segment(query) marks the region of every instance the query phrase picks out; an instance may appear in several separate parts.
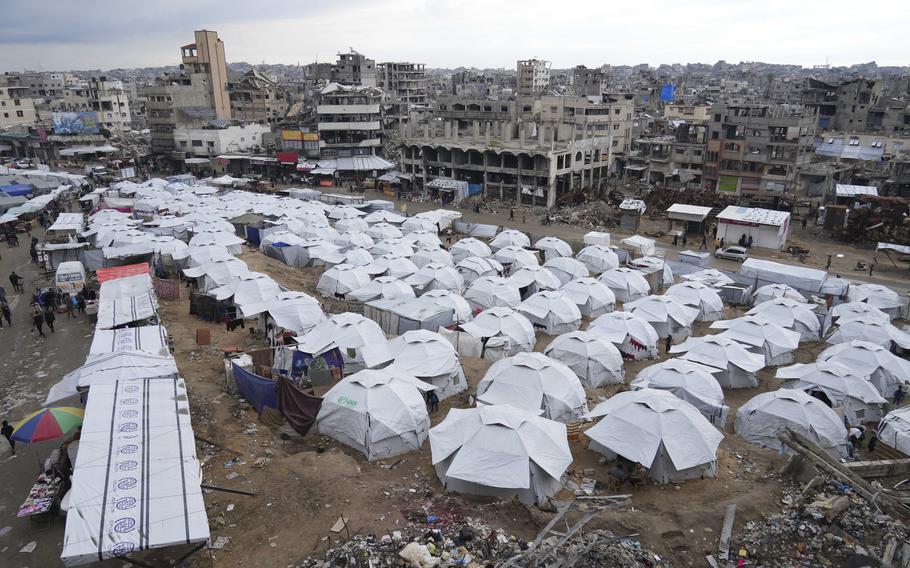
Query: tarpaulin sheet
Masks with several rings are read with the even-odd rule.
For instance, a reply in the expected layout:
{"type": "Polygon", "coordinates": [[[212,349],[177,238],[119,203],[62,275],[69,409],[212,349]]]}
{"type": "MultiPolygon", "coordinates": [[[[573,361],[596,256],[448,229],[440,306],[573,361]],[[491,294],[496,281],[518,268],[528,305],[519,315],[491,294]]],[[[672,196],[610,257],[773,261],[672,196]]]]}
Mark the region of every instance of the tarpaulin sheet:
{"type": "Polygon", "coordinates": [[[97,277],[99,284],[109,280],[142,274],[147,274],[151,271],[148,263],[140,263],[138,264],[126,265],[117,267],[103,268],[97,270],[97,277]]]}
{"type": "Polygon", "coordinates": [[[276,382],[272,380],[263,378],[253,374],[232,362],[234,377],[239,391],[244,398],[261,414],[264,407],[278,408],[276,382]]]}
{"type": "Polygon", "coordinates": [[[287,379],[279,379],[277,387],[277,402],[280,412],[296,431],[302,435],[306,435],[312,425],[315,421],[322,403],[322,398],[308,394],[287,379]]]}

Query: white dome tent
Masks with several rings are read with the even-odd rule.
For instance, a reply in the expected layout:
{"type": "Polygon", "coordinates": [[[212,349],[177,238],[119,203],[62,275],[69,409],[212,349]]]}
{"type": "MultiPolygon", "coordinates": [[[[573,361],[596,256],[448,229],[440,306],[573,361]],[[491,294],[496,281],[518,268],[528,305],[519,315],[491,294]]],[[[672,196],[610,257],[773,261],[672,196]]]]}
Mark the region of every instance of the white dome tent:
{"type": "Polygon", "coordinates": [[[281,290],[280,286],[270,277],[258,272],[248,272],[237,276],[226,285],[210,290],[207,294],[220,301],[233,297],[233,302],[241,311],[244,317],[254,316],[261,312],[261,305],[276,299],[281,290]]]}
{"type": "Polygon", "coordinates": [[[688,337],[691,333],[691,327],[699,313],[697,309],[684,305],[671,296],[663,295],[651,295],[628,303],[624,305],[624,309],[640,317],[651,324],[660,338],[673,337],[688,337]]]}
{"type": "Polygon", "coordinates": [[[372,238],[365,232],[344,232],[339,234],[332,239],[332,242],[338,246],[344,248],[350,247],[371,248],[375,244],[372,238]]]}
{"type": "Polygon", "coordinates": [[[339,264],[323,272],[318,281],[316,288],[320,293],[326,296],[333,297],[347,298],[349,294],[366,286],[371,280],[369,273],[363,268],[350,266],[345,264],[339,264]]]}
{"type": "Polygon", "coordinates": [[[785,447],[776,435],[788,428],[806,437],[821,447],[834,458],[847,458],[847,431],[841,419],[834,411],[821,401],[802,391],[790,389],[781,389],[757,395],[740,407],[734,421],[734,431],[748,442],[763,447],[779,450],[785,447]]]}
{"type": "Polygon", "coordinates": [[[507,279],[497,276],[482,276],[473,281],[464,293],[464,297],[474,309],[484,310],[495,307],[516,307],[521,301],[521,295],[519,289],[507,279]]]}
{"type": "Polygon", "coordinates": [[[541,328],[547,335],[556,335],[578,330],[581,324],[581,312],[568,296],[558,291],[542,291],[532,295],[515,307],[516,311],[525,315],[535,328],[541,328]]]}
{"type": "Polygon", "coordinates": [[[591,245],[584,248],[576,255],[576,259],[583,263],[588,269],[591,274],[600,274],[619,267],[619,259],[617,254],[610,247],[599,245],[591,245]]]}
{"type": "Polygon", "coordinates": [[[720,287],[734,283],[734,280],[722,272],[716,269],[710,268],[682,275],[680,277],[683,281],[700,282],[716,287],[720,287]]]}
{"type": "Polygon", "coordinates": [[[504,248],[513,246],[518,248],[527,249],[531,245],[529,237],[520,231],[511,229],[505,229],[498,234],[490,241],[489,245],[495,253],[504,248]]]}
{"type": "Polygon", "coordinates": [[[466,285],[469,285],[482,276],[501,276],[503,272],[503,266],[492,258],[480,257],[466,257],[456,265],[456,269],[463,277],[466,285]]]}
{"type": "Polygon", "coordinates": [[[847,296],[849,301],[868,303],[873,306],[888,314],[891,319],[898,318],[905,303],[895,291],[885,286],[879,284],[865,283],[867,284],[851,285],[848,289],[847,296]]]}
{"type": "Polygon", "coordinates": [[[881,422],[877,434],[880,441],[897,450],[906,455],[910,455],[910,406],[905,406],[889,412],[881,422]]]}
{"type": "Polygon", "coordinates": [[[588,414],[589,418],[602,417],[597,424],[584,432],[591,439],[590,448],[611,458],[618,455],[646,467],[650,478],[661,484],[704,477],[715,477],[717,468],[717,449],[724,435],[708,422],[695,407],[668,392],[654,389],[621,392],[599,404],[588,414]]]}
{"type": "Polygon", "coordinates": [[[409,258],[396,256],[390,253],[388,253],[374,259],[373,262],[362,267],[367,273],[375,276],[382,275],[400,279],[406,278],[418,272],[418,268],[409,258]]]}
{"type": "Polygon", "coordinates": [[[454,263],[453,258],[449,252],[444,249],[438,248],[419,248],[412,257],[414,264],[420,268],[432,263],[440,264],[454,267],[454,263]]]}
{"type": "Polygon", "coordinates": [[[843,407],[846,420],[851,424],[861,424],[867,422],[878,422],[883,416],[883,406],[887,403],[867,377],[839,363],[823,362],[821,363],[798,364],[778,369],[776,378],[785,380],[781,388],[801,390],[822,400],[827,399],[830,407],[843,407]]]}
{"type": "Polygon", "coordinates": [[[389,224],[401,224],[408,218],[393,212],[385,210],[378,210],[370,213],[363,218],[370,224],[386,223],[389,224]]]}
{"type": "Polygon", "coordinates": [[[617,300],[625,303],[634,301],[649,295],[651,288],[647,281],[640,272],[629,268],[618,268],[603,272],[598,279],[609,287],[614,294],[617,300]]]}
{"type": "Polygon", "coordinates": [[[457,293],[461,293],[464,287],[464,280],[460,273],[452,266],[438,263],[429,263],[422,267],[417,272],[406,279],[406,282],[415,288],[419,294],[432,290],[441,289],[448,290],[457,293]]]}
{"type": "Polygon", "coordinates": [[[560,480],[572,461],[565,425],[510,406],[484,406],[470,409],[451,409],[445,419],[429,431],[432,461],[438,476],[447,491],[508,499],[514,496],[527,505],[543,503],[562,488],[560,480]]]}
{"type": "Polygon", "coordinates": [[[680,359],[669,359],[643,368],[629,386],[634,390],[648,388],[668,391],[697,408],[703,416],[720,429],[724,429],[730,408],[724,404],[724,394],[721,386],[708,368],[700,364],[680,359]]]}
{"type": "Polygon", "coordinates": [[[817,315],[809,308],[813,304],[803,303],[784,297],[778,297],[758,304],[747,312],[747,315],[757,315],[782,327],[800,334],[802,341],[820,341],[821,325],[817,315]]]}
{"type": "Polygon", "coordinates": [[[515,246],[507,246],[496,251],[493,256],[493,259],[500,263],[507,271],[513,271],[525,266],[539,266],[539,258],[530,250],[515,246]]]}
{"type": "Polygon", "coordinates": [[[202,278],[200,289],[205,292],[227,284],[233,279],[238,276],[249,272],[249,268],[244,261],[232,257],[228,259],[218,260],[214,260],[197,267],[188,268],[183,271],[186,276],[193,278],[202,278]]]}
{"type": "Polygon", "coordinates": [[[457,352],[450,342],[437,333],[426,330],[411,330],[389,342],[389,348],[394,358],[393,367],[401,369],[408,374],[435,386],[438,398],[442,400],[467,389],[467,382],[457,352]]]}
{"type": "Polygon", "coordinates": [[[775,366],[793,363],[794,351],[799,348],[800,334],[783,328],[759,316],[746,316],[732,320],[723,320],[712,323],[711,329],[726,329],[720,335],[737,341],[747,346],[750,351],[761,354],[765,357],[766,366],[775,366]]]}
{"type": "Polygon", "coordinates": [[[363,267],[372,263],[374,259],[370,252],[367,249],[358,247],[350,249],[344,252],[344,259],[342,263],[357,267],[363,267]]]}
{"type": "Polygon", "coordinates": [[[840,320],[835,329],[827,338],[828,344],[836,344],[849,342],[857,340],[870,342],[889,349],[895,344],[904,349],[910,349],[910,333],[901,330],[890,323],[871,316],[864,316],[846,321],[840,320]]]}
{"type": "Polygon", "coordinates": [[[699,310],[697,321],[715,321],[723,317],[723,301],[714,287],[699,281],[685,281],[668,287],[666,295],[674,298],[681,303],[699,310]]]}
{"type": "Polygon", "coordinates": [[[590,388],[597,388],[607,384],[620,384],[624,382],[623,358],[618,349],[611,342],[595,333],[584,331],[573,331],[556,337],[544,350],[543,354],[568,366],[576,375],[584,386],[590,388]]]}
{"type": "Polygon", "coordinates": [[[550,271],[540,266],[525,266],[511,272],[508,281],[513,285],[520,290],[523,299],[524,299],[538,292],[547,290],[551,291],[559,289],[562,285],[558,278],[550,271]]]}
{"type": "Polygon", "coordinates": [[[573,253],[571,246],[564,241],[558,238],[550,236],[547,236],[537,240],[533,248],[543,252],[544,260],[547,261],[564,257],[572,257],[573,253]]]}
{"type": "Polygon", "coordinates": [[[339,220],[335,224],[335,229],[342,233],[366,232],[371,228],[367,221],[362,218],[353,217],[339,220]]]}
{"type": "Polygon", "coordinates": [[[401,229],[403,233],[408,234],[419,231],[423,231],[435,233],[438,233],[438,225],[429,219],[413,216],[415,217],[408,217],[401,225],[401,229]]]}
{"type": "Polygon", "coordinates": [[[790,286],[785,284],[776,283],[762,286],[756,289],[753,294],[752,301],[753,305],[757,305],[769,300],[782,297],[791,299],[800,302],[806,303],[807,299],[798,291],[790,286]]]}
{"type": "Polygon", "coordinates": [[[367,369],[346,377],[332,387],[325,395],[316,420],[317,431],[361,452],[371,461],[396,456],[410,451],[419,450],[427,436],[430,425],[424,393],[436,388],[393,367],[379,370],[367,369]]]}
{"type": "Polygon", "coordinates": [[[399,228],[388,223],[380,222],[371,226],[366,230],[366,234],[370,236],[374,241],[379,242],[389,239],[401,238],[403,234],[399,228]]]}
{"type": "Polygon", "coordinates": [[[614,344],[623,355],[624,359],[635,360],[654,358],[658,357],[658,335],[651,324],[639,317],[629,312],[611,312],[600,316],[589,324],[588,331],[598,334],[614,344]]]}
{"type": "Polygon", "coordinates": [[[884,322],[890,322],[890,316],[876,307],[870,304],[862,302],[846,302],[832,307],[830,311],[830,323],[835,324],[841,321],[845,322],[854,319],[868,317],[879,319],[884,322]]]}
{"type": "Polygon", "coordinates": [[[484,357],[495,359],[500,355],[505,356],[513,355],[522,352],[529,352],[533,350],[536,340],[536,336],[532,325],[525,316],[508,308],[502,307],[494,307],[483,311],[476,315],[472,321],[461,325],[462,329],[469,334],[486,341],[484,347],[484,357]]]}
{"type": "Polygon", "coordinates": [[[415,232],[405,234],[401,240],[412,245],[414,249],[425,248],[442,248],[442,243],[437,233],[428,231],[413,231],[415,232]]]}
{"type": "Polygon", "coordinates": [[[477,404],[502,405],[510,405],[533,412],[543,411],[543,417],[560,422],[567,423],[578,419],[587,413],[586,395],[578,377],[565,365],[540,353],[519,353],[514,356],[497,361],[490,367],[477,387],[477,404]]]}
{"type": "Polygon", "coordinates": [[[393,238],[391,239],[386,239],[375,244],[371,249],[371,251],[375,257],[378,257],[389,254],[396,257],[410,257],[414,252],[414,248],[411,243],[406,241],[401,238],[393,238]]]}
{"type": "Polygon", "coordinates": [[[910,382],[910,361],[895,355],[882,346],[864,341],[855,340],[831,346],[825,350],[817,357],[817,362],[831,362],[841,364],[861,375],[869,377],[871,382],[882,396],[890,398],[901,383],[907,386],[910,382]]]}
{"type": "Polygon", "coordinates": [[[579,308],[583,316],[596,317],[614,310],[615,304],[615,296],[607,285],[591,277],[573,280],[564,285],[560,290],[570,298],[579,308]]]}
{"type": "Polygon", "coordinates": [[[758,386],[758,378],[757,374],[765,365],[765,360],[763,355],[751,352],[744,345],[733,339],[720,335],[710,335],[699,337],[690,337],[684,342],[671,347],[670,353],[682,353],[681,359],[698,363],[713,369],[712,373],[723,388],[753,388],[758,386]]]}
{"type": "Polygon", "coordinates": [[[482,241],[472,237],[468,237],[460,240],[453,244],[449,250],[456,264],[461,262],[467,258],[472,257],[488,258],[492,256],[492,251],[488,245],[482,241]]]}
{"type": "Polygon", "coordinates": [[[420,298],[427,299],[431,299],[436,303],[451,308],[454,315],[454,323],[459,324],[471,321],[473,316],[473,312],[470,305],[464,297],[448,290],[431,290],[423,294],[420,298]]]}
{"type": "Polygon", "coordinates": [[[366,302],[378,299],[415,298],[416,296],[410,285],[403,281],[390,276],[382,276],[374,279],[363,286],[347,294],[348,298],[362,302],[366,302]]]}
{"type": "Polygon", "coordinates": [[[287,331],[300,336],[328,317],[317,300],[308,294],[301,292],[286,291],[280,293],[272,300],[262,306],[260,325],[261,329],[269,336],[270,344],[283,343],[282,334],[287,331]],[[269,326],[269,318],[273,322],[273,326],[269,326]]]}
{"type": "Polygon", "coordinates": [[[557,257],[545,262],[543,267],[551,272],[559,281],[561,287],[573,280],[590,277],[590,273],[585,265],[576,259],[569,257],[557,257]]]}
{"type": "Polygon", "coordinates": [[[297,337],[298,350],[315,356],[335,348],[341,350],[346,372],[350,372],[387,363],[391,358],[386,337],[378,324],[358,314],[346,312],[334,315],[330,318],[322,321],[301,336],[297,337]]]}

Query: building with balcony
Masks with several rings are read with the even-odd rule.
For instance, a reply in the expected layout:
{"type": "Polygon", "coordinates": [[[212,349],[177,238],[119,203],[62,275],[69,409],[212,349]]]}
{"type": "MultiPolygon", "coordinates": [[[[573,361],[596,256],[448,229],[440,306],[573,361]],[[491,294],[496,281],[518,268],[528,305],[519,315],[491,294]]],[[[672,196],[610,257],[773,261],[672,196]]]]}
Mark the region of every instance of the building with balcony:
{"type": "Polygon", "coordinates": [[[518,96],[527,97],[532,97],[538,94],[544,90],[549,86],[551,62],[537,59],[521,60],[517,61],[517,92],[518,96]]]}
{"type": "Polygon", "coordinates": [[[352,49],[349,53],[340,53],[335,65],[331,68],[331,81],[345,85],[357,85],[367,87],[377,87],[377,73],[375,61],[357,52],[352,49]]]}
{"type": "Polygon", "coordinates": [[[285,118],[289,107],[288,92],[273,80],[254,68],[243,75],[239,79],[228,84],[228,89],[231,108],[231,115],[233,119],[247,122],[276,123],[285,118]]]}
{"type": "Polygon", "coordinates": [[[382,144],[382,116],[381,111],[382,93],[379,88],[331,83],[320,91],[319,102],[316,111],[321,157],[345,157],[375,154],[382,144]]]}
{"type": "Polygon", "coordinates": [[[228,76],[224,45],[215,31],[199,30],[194,32],[195,42],[181,47],[183,70],[190,74],[203,74],[208,76],[208,84],[210,89],[212,104],[217,118],[223,120],[231,120],[231,106],[227,88],[228,84],[228,76]]]}
{"type": "Polygon", "coordinates": [[[34,124],[37,118],[35,108],[32,100],[30,97],[30,91],[28,87],[18,86],[8,86],[0,85],[0,127],[4,127],[17,125],[34,124]]]}
{"type": "Polygon", "coordinates": [[[596,69],[590,69],[583,65],[578,65],[573,70],[573,85],[574,93],[579,96],[600,96],[608,91],[608,80],[609,74],[608,67],[604,67],[596,69]]]}
{"type": "Polygon", "coordinates": [[[128,96],[124,90],[122,82],[115,80],[109,80],[104,76],[90,79],[85,88],[88,109],[96,112],[99,124],[104,128],[114,133],[120,133],[130,130],[132,118],[128,96]]]}
{"type": "Polygon", "coordinates": [[[144,87],[141,91],[143,96],[147,99],[146,112],[151,141],[151,150],[153,154],[169,154],[175,152],[174,131],[179,128],[202,128],[217,118],[216,112],[212,105],[210,79],[209,75],[200,73],[175,75],[158,78],[154,85],[144,87]]]}
{"type": "Polygon", "coordinates": [[[265,124],[250,123],[245,125],[233,125],[220,128],[179,128],[174,130],[174,141],[176,149],[190,157],[201,157],[212,158],[224,153],[247,152],[259,152],[264,148],[263,136],[270,134],[271,128],[265,124]]]}

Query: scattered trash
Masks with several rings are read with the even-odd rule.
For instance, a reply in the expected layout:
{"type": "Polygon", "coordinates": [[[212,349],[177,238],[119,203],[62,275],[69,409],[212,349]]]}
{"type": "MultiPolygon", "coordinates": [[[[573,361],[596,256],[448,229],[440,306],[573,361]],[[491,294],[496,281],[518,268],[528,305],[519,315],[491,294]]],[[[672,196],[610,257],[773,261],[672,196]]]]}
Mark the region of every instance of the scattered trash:
{"type": "Polygon", "coordinates": [[[35,541],[31,541],[20,549],[19,552],[25,553],[29,553],[33,552],[36,548],[37,546],[37,542],[35,541]]]}
{"type": "Polygon", "coordinates": [[[210,542],[209,548],[214,549],[219,549],[217,550],[223,549],[226,544],[230,541],[230,538],[225,536],[218,536],[215,540],[210,542]]]}

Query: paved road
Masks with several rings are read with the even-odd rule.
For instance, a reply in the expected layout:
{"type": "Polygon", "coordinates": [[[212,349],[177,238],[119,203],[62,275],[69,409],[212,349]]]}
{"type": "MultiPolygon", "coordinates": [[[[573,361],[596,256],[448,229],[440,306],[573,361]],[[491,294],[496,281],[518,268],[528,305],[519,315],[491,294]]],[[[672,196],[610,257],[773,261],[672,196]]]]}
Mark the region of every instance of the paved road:
{"type": "MultiPolygon", "coordinates": [[[[0,243],[0,285],[4,286],[13,314],[13,327],[5,326],[0,332],[0,351],[3,355],[0,365],[0,417],[14,423],[29,412],[39,409],[45,398],[49,387],[85,361],[94,328],[85,316],[69,320],[65,316],[57,318],[53,335],[45,327],[46,339],[40,339],[30,328],[28,305],[34,287],[46,284],[46,280],[29,261],[27,238],[22,237],[20,247],[11,249],[0,243]],[[7,278],[13,269],[25,278],[25,294],[13,294],[7,278]]],[[[39,459],[43,461],[56,446],[55,441],[29,445],[17,444],[17,457],[13,457],[5,438],[0,440],[0,567],[62,567],[59,557],[62,547],[65,517],[56,517],[49,523],[37,524],[15,516],[39,472],[39,459]],[[38,544],[33,553],[19,553],[20,548],[33,541],[38,544]]],[[[33,231],[34,236],[42,237],[40,231],[33,231]]]]}

